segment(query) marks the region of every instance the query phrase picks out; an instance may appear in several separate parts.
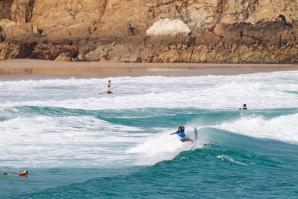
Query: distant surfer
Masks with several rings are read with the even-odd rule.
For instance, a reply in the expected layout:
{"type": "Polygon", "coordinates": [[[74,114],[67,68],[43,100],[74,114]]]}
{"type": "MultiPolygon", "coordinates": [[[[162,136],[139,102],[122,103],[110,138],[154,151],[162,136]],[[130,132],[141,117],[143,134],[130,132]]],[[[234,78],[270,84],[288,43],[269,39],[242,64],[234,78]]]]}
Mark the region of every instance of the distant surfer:
{"type": "Polygon", "coordinates": [[[189,141],[193,142],[193,139],[185,135],[184,130],[185,132],[185,128],[181,123],[179,127],[178,126],[178,131],[174,132],[176,133],[171,133],[170,135],[176,134],[180,137],[180,141],[182,142],[189,141]]]}
{"type": "Polygon", "coordinates": [[[239,108],[239,110],[246,110],[247,109],[246,104],[245,105],[244,103],[242,108],[239,108]]]}
{"type": "Polygon", "coordinates": [[[98,94],[112,94],[111,90],[112,90],[118,86],[120,84],[113,85],[111,84],[111,80],[108,80],[107,86],[106,89],[102,90],[104,91],[98,92],[98,94]]]}
{"type": "Polygon", "coordinates": [[[12,173],[8,173],[0,172],[0,174],[4,175],[13,176],[27,177],[28,175],[28,171],[26,170],[22,171],[24,172],[12,173]]]}
{"type": "MultiPolygon", "coordinates": [[[[108,80],[107,88],[109,88],[107,89],[111,88],[111,80],[108,80]]],[[[107,94],[112,94],[112,92],[110,91],[108,91],[107,94]]]]}

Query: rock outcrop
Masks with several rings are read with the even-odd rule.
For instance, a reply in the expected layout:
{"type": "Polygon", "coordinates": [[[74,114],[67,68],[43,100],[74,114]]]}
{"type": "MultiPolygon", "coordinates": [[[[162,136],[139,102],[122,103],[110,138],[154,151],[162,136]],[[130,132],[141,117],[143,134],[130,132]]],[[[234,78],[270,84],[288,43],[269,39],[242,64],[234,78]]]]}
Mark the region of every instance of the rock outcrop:
{"type": "Polygon", "coordinates": [[[216,63],[298,63],[298,2],[287,0],[244,0],[240,1],[234,0],[199,0],[195,1],[177,0],[96,0],[92,1],[86,0],[1,0],[0,5],[0,60],[7,59],[27,58],[66,61],[97,61],[116,60],[120,62],[193,62],[216,63]]]}

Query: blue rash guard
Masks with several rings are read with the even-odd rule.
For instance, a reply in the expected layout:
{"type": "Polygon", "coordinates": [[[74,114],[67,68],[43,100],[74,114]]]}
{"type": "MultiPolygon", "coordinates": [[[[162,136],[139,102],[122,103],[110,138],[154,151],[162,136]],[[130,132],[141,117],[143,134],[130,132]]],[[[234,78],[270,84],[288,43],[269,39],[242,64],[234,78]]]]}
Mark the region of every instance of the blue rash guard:
{"type": "Polygon", "coordinates": [[[177,134],[180,138],[181,139],[186,138],[186,136],[184,132],[184,128],[185,129],[183,125],[182,127],[182,131],[178,131],[174,133],[177,134]]]}
{"type": "Polygon", "coordinates": [[[186,138],[186,136],[184,132],[182,131],[178,131],[174,133],[177,134],[180,138],[181,139],[186,138]]]}

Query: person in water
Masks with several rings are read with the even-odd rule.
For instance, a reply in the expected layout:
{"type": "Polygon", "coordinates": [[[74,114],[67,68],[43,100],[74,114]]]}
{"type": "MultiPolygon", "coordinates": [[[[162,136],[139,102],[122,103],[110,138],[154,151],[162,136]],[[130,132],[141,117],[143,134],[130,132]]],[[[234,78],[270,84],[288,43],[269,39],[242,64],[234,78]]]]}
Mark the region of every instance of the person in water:
{"type": "Polygon", "coordinates": [[[244,103],[242,108],[239,108],[239,110],[246,110],[247,109],[246,104],[245,105],[244,103]]]}
{"type": "Polygon", "coordinates": [[[16,176],[27,177],[28,175],[28,171],[26,170],[22,171],[24,172],[12,173],[8,173],[0,172],[0,174],[5,175],[12,176],[16,176]]]}
{"type": "Polygon", "coordinates": [[[184,130],[185,132],[185,128],[181,123],[179,127],[178,126],[178,131],[174,133],[169,134],[171,135],[176,134],[180,137],[180,141],[185,142],[185,141],[189,141],[193,142],[193,139],[185,135],[184,130]]]}
{"type": "MultiPolygon", "coordinates": [[[[109,88],[107,89],[111,88],[111,80],[108,80],[107,88],[109,88]]],[[[112,92],[110,91],[106,92],[109,94],[112,94],[112,92]]]]}

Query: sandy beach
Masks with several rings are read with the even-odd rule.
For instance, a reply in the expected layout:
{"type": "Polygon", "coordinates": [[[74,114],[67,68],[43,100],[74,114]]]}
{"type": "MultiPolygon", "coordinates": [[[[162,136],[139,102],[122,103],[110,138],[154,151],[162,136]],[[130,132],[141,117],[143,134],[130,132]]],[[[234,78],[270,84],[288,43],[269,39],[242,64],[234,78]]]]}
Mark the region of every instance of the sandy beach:
{"type": "Polygon", "coordinates": [[[158,75],[171,76],[186,76],[209,75],[228,75],[245,74],[263,72],[298,70],[298,64],[227,64],[213,63],[215,64],[207,63],[120,63],[112,61],[102,62],[59,62],[42,60],[20,59],[10,60],[0,61],[0,76],[23,75],[51,75],[72,76],[87,76],[91,77],[98,76],[103,77],[110,76],[108,77],[123,76],[154,76],[158,75]]]}

